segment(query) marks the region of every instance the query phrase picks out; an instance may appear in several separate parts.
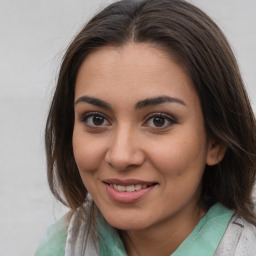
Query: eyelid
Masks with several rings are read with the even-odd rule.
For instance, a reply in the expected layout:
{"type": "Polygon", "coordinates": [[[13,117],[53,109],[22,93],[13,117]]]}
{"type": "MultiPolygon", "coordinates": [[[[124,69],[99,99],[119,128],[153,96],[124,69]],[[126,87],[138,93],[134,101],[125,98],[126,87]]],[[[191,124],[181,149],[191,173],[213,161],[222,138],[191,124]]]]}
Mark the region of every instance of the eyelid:
{"type": "Polygon", "coordinates": [[[89,112],[83,113],[79,118],[81,122],[84,122],[86,119],[87,118],[92,116],[97,115],[101,116],[107,119],[108,121],[108,118],[103,113],[96,111],[91,111],[89,112]]]}
{"type": "Polygon", "coordinates": [[[100,112],[96,111],[91,111],[83,114],[79,117],[79,121],[83,123],[89,128],[101,128],[111,125],[111,123],[106,115],[100,112]],[[88,124],[87,121],[90,117],[94,117],[92,116],[100,116],[104,118],[108,123],[106,126],[106,124],[104,125],[98,125],[100,126],[94,125],[96,126],[88,124]]]}
{"type": "Polygon", "coordinates": [[[171,120],[175,122],[177,122],[176,119],[177,118],[175,118],[169,114],[162,112],[153,112],[155,113],[151,113],[145,117],[145,121],[146,121],[151,118],[154,117],[158,116],[166,118],[171,120]]]}
{"type": "Polygon", "coordinates": [[[172,116],[168,114],[161,112],[156,112],[154,113],[150,113],[150,114],[146,116],[144,123],[143,121],[143,126],[147,126],[145,124],[151,119],[155,117],[161,117],[165,119],[171,123],[171,124],[166,127],[154,127],[152,128],[160,129],[164,129],[172,125],[173,124],[174,124],[178,123],[176,119],[172,116]]]}

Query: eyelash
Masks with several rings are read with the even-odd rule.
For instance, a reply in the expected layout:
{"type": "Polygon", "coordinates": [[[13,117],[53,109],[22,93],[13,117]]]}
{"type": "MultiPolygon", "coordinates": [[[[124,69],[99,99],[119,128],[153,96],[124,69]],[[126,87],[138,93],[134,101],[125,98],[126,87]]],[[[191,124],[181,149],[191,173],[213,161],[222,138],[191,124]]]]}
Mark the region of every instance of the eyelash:
{"type": "Polygon", "coordinates": [[[177,123],[177,121],[172,117],[166,114],[162,113],[153,113],[148,116],[147,116],[146,120],[143,125],[144,126],[148,126],[152,128],[153,129],[165,129],[171,126],[172,125],[177,123]],[[155,127],[148,125],[146,125],[150,120],[154,121],[154,118],[162,118],[164,121],[164,125],[162,126],[158,126],[160,127],[154,126],[155,127]],[[169,123],[167,124],[166,125],[166,120],[169,123]]]}
{"type": "Polygon", "coordinates": [[[108,121],[107,122],[109,123],[108,126],[110,123],[106,117],[106,116],[99,112],[90,112],[88,113],[87,113],[83,115],[82,116],[80,119],[81,122],[85,123],[87,127],[95,128],[99,128],[103,126],[102,125],[88,124],[88,119],[90,118],[99,117],[104,119],[104,122],[108,121]]]}
{"type": "MultiPolygon", "coordinates": [[[[169,115],[162,113],[151,113],[151,114],[147,116],[145,121],[142,126],[146,127],[150,127],[150,128],[159,130],[163,130],[174,124],[178,123],[177,122],[174,118],[169,116],[169,115]],[[165,123],[161,126],[158,126],[155,124],[151,126],[147,124],[152,120],[153,123],[154,118],[162,118],[164,122],[165,123]],[[168,122],[166,125],[166,121],[168,122]]],[[[87,127],[92,128],[100,128],[111,125],[111,124],[108,119],[105,115],[99,112],[90,112],[85,114],[80,118],[81,123],[82,122],[85,123],[87,127]],[[94,118],[97,117],[103,118],[103,123],[98,125],[94,124],[89,124],[89,118],[94,118]],[[104,126],[104,122],[107,122],[107,126],[106,123],[104,126]]]]}

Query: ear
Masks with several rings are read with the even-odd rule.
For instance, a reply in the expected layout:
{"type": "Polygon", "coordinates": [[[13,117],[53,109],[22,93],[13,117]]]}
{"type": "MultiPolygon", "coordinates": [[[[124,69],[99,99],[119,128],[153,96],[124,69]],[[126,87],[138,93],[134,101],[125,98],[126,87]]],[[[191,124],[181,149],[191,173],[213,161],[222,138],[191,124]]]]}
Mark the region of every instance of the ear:
{"type": "Polygon", "coordinates": [[[207,165],[212,166],[217,164],[221,162],[224,157],[226,150],[226,146],[222,143],[218,141],[215,139],[210,139],[209,142],[207,155],[206,162],[207,165]]]}

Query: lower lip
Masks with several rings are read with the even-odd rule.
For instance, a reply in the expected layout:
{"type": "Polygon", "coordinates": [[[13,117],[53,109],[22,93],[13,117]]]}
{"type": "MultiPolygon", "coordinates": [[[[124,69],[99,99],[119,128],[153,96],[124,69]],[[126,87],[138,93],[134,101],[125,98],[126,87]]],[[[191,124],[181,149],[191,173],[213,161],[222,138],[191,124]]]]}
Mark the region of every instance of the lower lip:
{"type": "Polygon", "coordinates": [[[105,184],[106,190],[109,196],[115,201],[121,203],[130,203],[138,201],[151,191],[155,186],[155,185],[136,191],[128,192],[122,192],[117,190],[113,188],[107,184],[105,184]]]}

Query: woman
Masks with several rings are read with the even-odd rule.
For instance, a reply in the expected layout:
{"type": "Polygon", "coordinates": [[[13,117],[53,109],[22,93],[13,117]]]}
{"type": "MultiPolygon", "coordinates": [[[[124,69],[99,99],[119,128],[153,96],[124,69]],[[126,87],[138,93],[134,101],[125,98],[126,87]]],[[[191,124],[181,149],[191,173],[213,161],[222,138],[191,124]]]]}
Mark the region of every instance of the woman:
{"type": "Polygon", "coordinates": [[[94,17],[73,40],[64,57],[46,126],[46,144],[49,184],[53,193],[59,200],[70,208],[71,212],[49,230],[49,236],[38,250],[36,255],[164,255],[253,255],[256,248],[255,216],[253,212],[252,191],[255,179],[256,131],[255,119],[232,51],[222,32],[210,18],[196,7],[184,1],[174,0],[153,0],[131,1],[124,0],[110,5],[94,17]]]}

